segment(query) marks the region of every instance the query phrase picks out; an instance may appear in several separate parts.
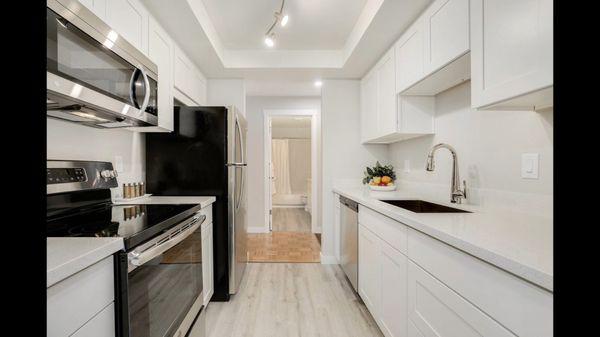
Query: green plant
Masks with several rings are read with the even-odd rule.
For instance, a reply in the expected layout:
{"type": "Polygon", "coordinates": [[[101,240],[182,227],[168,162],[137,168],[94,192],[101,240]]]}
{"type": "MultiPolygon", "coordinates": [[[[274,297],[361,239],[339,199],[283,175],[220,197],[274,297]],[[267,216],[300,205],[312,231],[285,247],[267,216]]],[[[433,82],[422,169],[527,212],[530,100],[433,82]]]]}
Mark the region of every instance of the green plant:
{"type": "Polygon", "coordinates": [[[383,166],[377,161],[375,167],[367,167],[364,173],[365,175],[363,179],[363,184],[368,184],[374,177],[378,177],[389,176],[394,182],[396,179],[396,175],[392,165],[383,166]]]}

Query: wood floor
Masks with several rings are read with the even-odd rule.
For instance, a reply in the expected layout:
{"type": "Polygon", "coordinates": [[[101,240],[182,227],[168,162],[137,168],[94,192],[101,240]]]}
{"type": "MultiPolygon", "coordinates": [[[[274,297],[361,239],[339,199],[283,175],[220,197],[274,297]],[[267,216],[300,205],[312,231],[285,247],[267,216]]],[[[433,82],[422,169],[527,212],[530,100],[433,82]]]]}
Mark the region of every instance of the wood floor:
{"type": "Polygon", "coordinates": [[[248,242],[249,262],[283,262],[306,263],[316,263],[320,262],[320,244],[316,236],[312,233],[286,232],[274,232],[268,233],[248,234],[248,242]]]}
{"type": "Polygon", "coordinates": [[[273,218],[272,231],[285,231],[296,232],[311,233],[311,214],[306,211],[302,208],[274,207],[273,209],[273,218]]]}
{"type": "Polygon", "coordinates": [[[350,286],[339,266],[335,265],[272,263],[249,263],[238,293],[228,302],[210,302],[207,308],[206,325],[207,337],[349,337],[366,337],[383,336],[365,306],[350,286]]]}

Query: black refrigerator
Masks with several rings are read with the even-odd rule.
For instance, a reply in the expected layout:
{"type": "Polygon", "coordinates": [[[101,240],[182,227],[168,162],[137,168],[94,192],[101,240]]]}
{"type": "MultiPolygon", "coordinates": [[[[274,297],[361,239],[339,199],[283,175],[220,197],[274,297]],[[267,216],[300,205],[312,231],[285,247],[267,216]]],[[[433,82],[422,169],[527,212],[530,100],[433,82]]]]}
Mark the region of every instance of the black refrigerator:
{"type": "Polygon", "coordinates": [[[246,153],[245,145],[247,129],[245,118],[233,107],[174,107],[174,131],[169,133],[154,133],[146,135],[146,176],[147,192],[160,196],[216,196],[216,201],[213,206],[214,288],[213,301],[228,301],[231,294],[237,293],[248,259],[246,238],[247,232],[246,153]]]}

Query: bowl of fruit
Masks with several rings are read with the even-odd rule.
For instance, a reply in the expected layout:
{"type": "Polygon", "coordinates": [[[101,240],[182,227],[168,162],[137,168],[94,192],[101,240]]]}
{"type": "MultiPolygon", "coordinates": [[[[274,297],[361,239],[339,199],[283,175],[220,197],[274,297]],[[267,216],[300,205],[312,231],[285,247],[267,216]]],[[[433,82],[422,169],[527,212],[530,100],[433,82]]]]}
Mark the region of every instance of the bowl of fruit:
{"type": "Polygon", "coordinates": [[[392,165],[382,166],[378,161],[374,167],[367,167],[364,173],[363,184],[367,184],[371,190],[378,191],[394,191],[396,188],[395,182],[396,176],[392,165]]]}

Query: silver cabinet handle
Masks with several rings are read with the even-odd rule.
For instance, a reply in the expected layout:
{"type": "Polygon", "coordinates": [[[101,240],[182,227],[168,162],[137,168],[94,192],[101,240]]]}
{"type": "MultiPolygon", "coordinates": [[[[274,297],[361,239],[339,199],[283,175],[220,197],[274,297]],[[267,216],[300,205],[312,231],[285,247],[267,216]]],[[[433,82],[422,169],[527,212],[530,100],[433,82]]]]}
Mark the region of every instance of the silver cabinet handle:
{"type": "Polygon", "coordinates": [[[227,163],[226,166],[240,167],[244,167],[247,166],[247,163],[227,163]]]}

